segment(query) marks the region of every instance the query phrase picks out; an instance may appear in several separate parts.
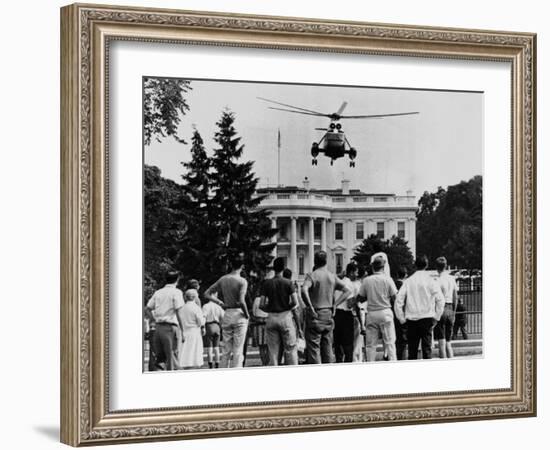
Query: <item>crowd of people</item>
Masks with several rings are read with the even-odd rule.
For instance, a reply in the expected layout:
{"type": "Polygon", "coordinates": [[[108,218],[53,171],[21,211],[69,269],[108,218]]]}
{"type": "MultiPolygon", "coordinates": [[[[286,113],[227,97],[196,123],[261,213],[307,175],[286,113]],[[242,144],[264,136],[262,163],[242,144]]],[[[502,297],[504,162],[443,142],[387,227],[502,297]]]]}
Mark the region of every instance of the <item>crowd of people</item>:
{"type": "Polygon", "coordinates": [[[417,359],[420,352],[422,359],[431,359],[434,337],[438,342],[439,358],[453,358],[453,342],[459,329],[466,339],[464,304],[459,300],[457,282],[448,272],[446,257],[439,257],[435,262],[436,273],[427,272],[428,258],[420,255],[415,262],[415,271],[409,276],[404,268],[400,268],[395,279],[391,278],[387,254],[380,252],[371,256],[369,271],[350,261],[344,275],[338,276],[327,269],[327,252],[321,251],[314,254],[314,266],[300,287],[292,279],[292,272],[286,267],[283,257],[273,260],[273,276],[262,280],[249,306],[249,283],[242,275],[244,264],[242,257],[234,257],[230,262],[231,270],[204,291],[202,302],[199,297],[200,287],[198,280],[188,280],[183,290],[178,288],[179,273],[168,272],[165,286],[154,293],[145,308],[150,346],[149,357],[149,370],[166,370],[200,368],[204,366],[204,347],[209,368],[245,366],[247,343],[251,340],[260,348],[261,363],[265,365],[286,365],[373,361],[380,359],[388,360],[417,359]]]}

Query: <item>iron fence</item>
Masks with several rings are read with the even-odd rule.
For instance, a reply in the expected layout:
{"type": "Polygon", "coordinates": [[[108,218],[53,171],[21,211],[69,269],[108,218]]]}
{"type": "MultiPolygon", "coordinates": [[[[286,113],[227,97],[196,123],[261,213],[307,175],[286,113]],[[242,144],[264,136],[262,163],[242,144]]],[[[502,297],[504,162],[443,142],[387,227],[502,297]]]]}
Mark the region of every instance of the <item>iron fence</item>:
{"type": "MultiPolygon", "coordinates": [[[[459,300],[461,299],[465,309],[463,313],[457,312],[457,319],[459,319],[459,314],[464,314],[466,324],[465,326],[465,330],[468,335],[474,335],[481,338],[483,331],[483,314],[482,277],[470,277],[468,278],[457,279],[459,300]]],[[[462,335],[459,331],[458,338],[462,337],[462,335]]]]}

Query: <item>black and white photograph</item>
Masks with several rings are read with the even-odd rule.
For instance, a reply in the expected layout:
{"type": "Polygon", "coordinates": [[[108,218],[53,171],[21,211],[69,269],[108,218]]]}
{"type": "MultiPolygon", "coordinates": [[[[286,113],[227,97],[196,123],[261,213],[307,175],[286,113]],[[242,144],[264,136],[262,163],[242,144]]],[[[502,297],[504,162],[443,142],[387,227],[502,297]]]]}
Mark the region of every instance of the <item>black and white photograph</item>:
{"type": "Polygon", "coordinates": [[[482,204],[483,192],[483,92],[416,88],[412,86],[349,86],[143,76],[143,368],[144,372],[320,364],[409,364],[410,360],[483,358],[482,204]]]}

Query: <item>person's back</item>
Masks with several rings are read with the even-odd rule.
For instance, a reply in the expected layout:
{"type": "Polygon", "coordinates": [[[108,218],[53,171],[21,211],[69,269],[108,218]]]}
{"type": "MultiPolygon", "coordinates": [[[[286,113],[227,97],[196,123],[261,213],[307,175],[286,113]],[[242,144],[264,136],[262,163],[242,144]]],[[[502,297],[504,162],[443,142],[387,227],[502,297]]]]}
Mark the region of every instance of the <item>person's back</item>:
{"type": "Polygon", "coordinates": [[[155,319],[158,323],[168,323],[176,325],[178,324],[176,314],[176,310],[183,306],[183,293],[173,284],[168,284],[154,293],[147,306],[152,310],[153,310],[155,319]]]}
{"type": "Polygon", "coordinates": [[[262,309],[267,312],[282,312],[291,310],[295,306],[291,301],[291,297],[295,290],[294,286],[291,280],[289,280],[281,276],[276,276],[263,282],[261,290],[261,295],[267,297],[268,303],[266,307],[262,309]]]}
{"type": "Polygon", "coordinates": [[[415,264],[417,271],[403,282],[402,286],[397,295],[394,307],[395,314],[401,324],[407,324],[407,338],[409,349],[408,359],[418,359],[418,346],[421,342],[423,359],[431,359],[432,332],[435,325],[441,318],[444,308],[444,299],[438,284],[426,270],[428,266],[428,259],[424,254],[416,258],[415,264]]]}
{"type": "Polygon", "coordinates": [[[223,318],[224,312],[222,308],[217,304],[211,301],[210,301],[203,305],[202,310],[203,313],[207,322],[214,322],[221,323],[221,319],[223,318]]]}
{"type": "Polygon", "coordinates": [[[200,328],[203,324],[203,314],[201,309],[196,303],[194,298],[193,301],[185,302],[182,310],[184,331],[190,328],[200,328]]]}
{"type": "Polygon", "coordinates": [[[175,369],[176,364],[176,352],[178,348],[178,330],[183,328],[183,318],[181,313],[184,305],[183,292],[176,287],[179,277],[178,272],[169,272],[166,276],[166,285],[162,288],[156,291],[148,302],[145,309],[145,313],[148,318],[156,322],[152,345],[154,353],[158,359],[157,361],[165,361],[167,370],[175,369]]]}
{"type": "Polygon", "coordinates": [[[246,291],[247,281],[239,275],[228,274],[221,277],[216,283],[214,289],[221,294],[220,296],[226,308],[240,308],[239,298],[243,290],[246,291]]]}
{"type": "Polygon", "coordinates": [[[205,333],[204,340],[207,350],[208,364],[209,368],[219,367],[220,355],[219,343],[221,332],[221,324],[224,314],[223,308],[214,302],[208,301],[203,305],[202,310],[205,320],[205,333]]]}
{"type": "Polygon", "coordinates": [[[443,271],[439,273],[438,279],[438,283],[444,297],[446,304],[454,303],[454,296],[457,290],[458,290],[456,282],[455,277],[451,275],[448,271],[443,271]]]}
{"type": "Polygon", "coordinates": [[[435,305],[434,296],[441,292],[436,283],[429,273],[424,270],[419,270],[404,281],[402,289],[406,298],[405,309],[405,318],[414,320],[427,317],[435,317],[435,305]]]}
{"type": "Polygon", "coordinates": [[[393,307],[391,306],[391,301],[397,290],[392,279],[383,272],[375,272],[363,280],[360,290],[360,295],[367,298],[367,312],[376,311],[393,307]]]}
{"type": "Polygon", "coordinates": [[[314,256],[314,266],[318,268],[307,276],[302,287],[303,298],[308,310],[306,332],[306,358],[308,363],[334,363],[333,340],[333,330],[334,326],[333,313],[334,304],[338,304],[350,295],[351,291],[346,285],[326,268],[327,260],[327,253],[319,250],[314,256]],[[342,293],[334,300],[334,292],[338,288],[342,293]]]}
{"type": "Polygon", "coordinates": [[[231,273],[223,276],[205,291],[204,296],[206,300],[219,304],[225,308],[225,314],[223,315],[222,326],[224,341],[224,365],[234,367],[243,367],[244,355],[243,351],[247,333],[249,313],[246,298],[248,283],[240,274],[244,266],[244,262],[241,255],[236,255],[230,261],[231,273]]]}
{"type": "Polygon", "coordinates": [[[309,292],[312,304],[315,309],[333,308],[334,294],[336,283],[336,275],[332,273],[324,266],[313,271],[308,277],[311,281],[311,286],[309,292]]]}

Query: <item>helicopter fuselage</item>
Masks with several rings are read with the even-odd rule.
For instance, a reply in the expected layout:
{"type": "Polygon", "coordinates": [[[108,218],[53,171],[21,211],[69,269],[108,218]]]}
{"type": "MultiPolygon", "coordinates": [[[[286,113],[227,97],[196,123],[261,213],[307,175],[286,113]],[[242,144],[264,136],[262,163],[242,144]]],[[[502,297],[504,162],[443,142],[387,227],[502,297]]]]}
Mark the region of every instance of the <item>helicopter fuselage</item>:
{"type": "Polygon", "coordinates": [[[344,133],[340,131],[327,131],[324,138],[324,152],[325,156],[334,159],[342,158],[345,154],[345,150],[346,142],[344,133]]]}
{"type": "Polygon", "coordinates": [[[312,164],[317,166],[317,156],[322,153],[331,160],[331,166],[335,160],[343,157],[347,154],[350,160],[350,168],[355,166],[354,160],[357,155],[357,151],[355,148],[351,147],[340,124],[333,121],[330,126],[326,129],[325,133],[319,142],[315,142],[312,144],[311,153],[313,157],[312,164]]]}

